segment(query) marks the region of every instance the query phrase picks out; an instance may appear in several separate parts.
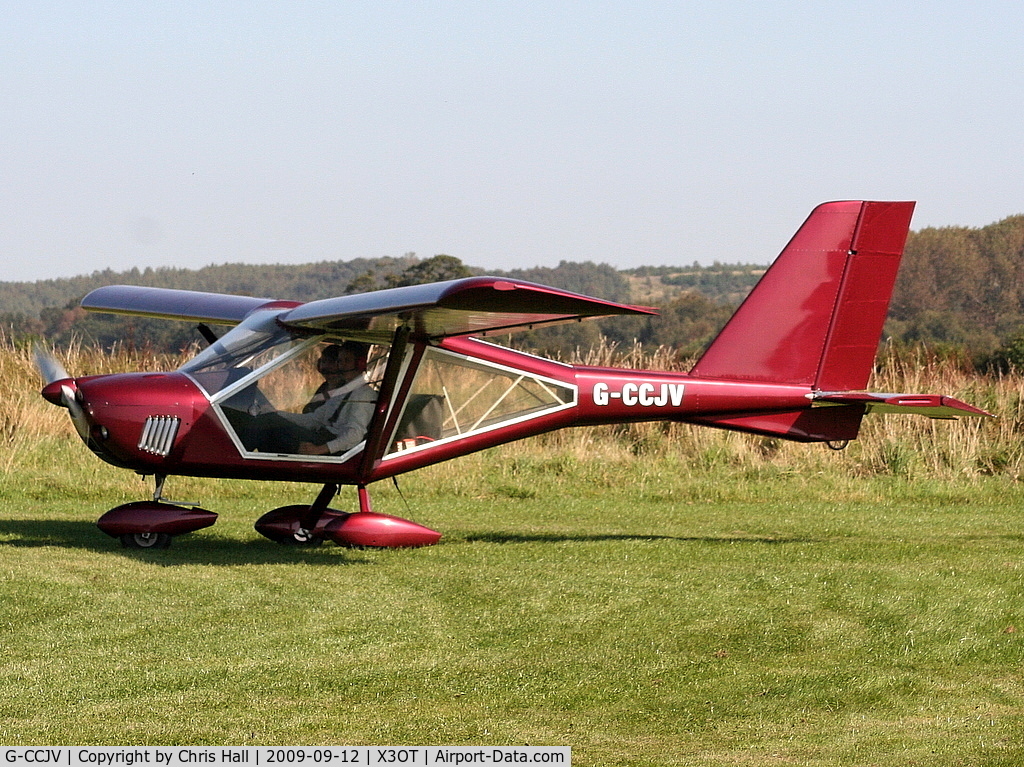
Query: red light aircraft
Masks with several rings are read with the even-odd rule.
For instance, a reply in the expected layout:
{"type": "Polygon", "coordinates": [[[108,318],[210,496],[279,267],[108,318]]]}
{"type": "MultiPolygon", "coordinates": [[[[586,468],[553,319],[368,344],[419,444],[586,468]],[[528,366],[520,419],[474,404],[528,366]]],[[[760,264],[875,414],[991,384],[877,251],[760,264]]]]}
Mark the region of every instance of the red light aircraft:
{"type": "Polygon", "coordinates": [[[110,286],[95,290],[81,301],[86,310],[235,325],[219,339],[200,325],[210,345],[175,372],[71,377],[50,358],[41,357],[45,399],[68,409],[81,439],[104,461],[157,479],[153,499],[114,507],[97,521],[100,528],[130,548],[164,548],[174,536],[214,524],[216,513],[163,499],[164,478],[173,475],[295,481],[324,485],[312,504],[284,506],[261,516],[255,529],[274,541],[300,545],[332,540],[341,545],[395,547],[435,544],[441,534],[410,521],[371,511],[368,484],[496,445],[564,427],[655,420],[677,421],[838,447],[855,438],[866,413],[915,413],[935,418],[988,415],[983,411],[943,395],[870,393],[866,390],[915,203],[846,201],[818,205],[688,374],[570,365],[497,346],[483,339],[521,329],[611,315],[652,315],[655,310],[605,301],[510,278],[476,277],[325,299],[306,303],[146,287],[110,286]],[[318,457],[260,439],[260,425],[299,413],[320,381],[316,362],[325,347],[355,340],[372,349],[355,384],[370,392],[369,424],[356,443],[318,457]],[[358,487],[359,512],[345,513],[328,507],[342,484],[358,487]]]}

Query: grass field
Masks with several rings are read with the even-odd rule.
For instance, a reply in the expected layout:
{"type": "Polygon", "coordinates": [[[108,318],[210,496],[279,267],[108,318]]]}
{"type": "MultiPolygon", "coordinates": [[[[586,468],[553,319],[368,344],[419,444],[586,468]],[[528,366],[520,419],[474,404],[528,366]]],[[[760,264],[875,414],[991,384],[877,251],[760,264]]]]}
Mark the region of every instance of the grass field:
{"type": "MultiPolygon", "coordinates": [[[[389,485],[374,486],[375,507],[444,531],[440,546],[407,551],[295,550],[258,537],[251,522],[270,507],[309,500],[316,487],[174,478],[167,491],[222,514],[216,527],[178,539],[169,551],[129,552],[95,528],[94,520],[112,505],[149,496],[147,482],[97,461],[73,436],[62,412],[28,398],[7,413],[0,494],[0,670],[0,744],[189,744],[570,745],[576,765],[1017,765],[1024,762],[1024,543],[1016,436],[1020,381],[964,381],[916,385],[915,392],[940,390],[1002,412],[1000,422],[958,423],[875,419],[860,440],[843,453],[678,427],[567,432],[462,459],[402,478],[403,498],[389,485]]],[[[350,492],[334,505],[352,507],[350,492]]]]}

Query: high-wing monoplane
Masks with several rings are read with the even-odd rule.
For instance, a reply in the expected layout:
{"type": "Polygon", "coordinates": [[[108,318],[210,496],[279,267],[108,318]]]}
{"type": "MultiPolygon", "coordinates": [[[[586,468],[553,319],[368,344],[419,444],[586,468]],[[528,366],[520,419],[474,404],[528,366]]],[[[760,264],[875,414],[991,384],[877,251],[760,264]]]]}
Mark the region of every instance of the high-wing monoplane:
{"type": "Polygon", "coordinates": [[[476,451],[563,427],[661,420],[682,422],[837,447],[857,437],[862,418],[869,413],[916,413],[936,419],[987,414],[947,395],[866,392],[914,206],[912,202],[842,201],[818,205],[688,374],[564,364],[500,346],[487,339],[517,330],[612,315],[653,315],[653,309],[606,301],[514,279],[478,277],[324,299],[308,303],[147,287],[109,286],[92,291],[81,302],[86,310],[195,321],[210,344],[176,371],[71,377],[50,358],[41,358],[45,399],[67,408],[81,438],[104,462],[156,478],[153,499],[118,506],[100,517],[99,528],[133,548],[163,548],[175,536],[214,524],[215,513],[163,499],[164,480],[171,475],[295,481],[323,485],[313,503],[280,507],[261,516],[255,529],[274,541],[299,545],[329,541],[352,546],[402,547],[435,544],[441,534],[410,521],[372,511],[367,487],[375,482],[476,451]],[[356,485],[360,510],[349,514],[329,507],[341,485],[356,485]],[[234,326],[217,339],[205,323],[234,326]]]}

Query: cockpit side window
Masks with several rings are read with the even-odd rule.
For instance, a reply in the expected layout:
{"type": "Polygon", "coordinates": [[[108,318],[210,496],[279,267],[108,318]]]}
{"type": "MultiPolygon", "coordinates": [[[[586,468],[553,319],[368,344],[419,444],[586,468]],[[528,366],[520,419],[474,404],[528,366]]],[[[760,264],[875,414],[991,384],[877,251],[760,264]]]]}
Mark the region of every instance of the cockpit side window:
{"type": "Polygon", "coordinates": [[[514,423],[540,417],[575,405],[578,393],[575,386],[534,374],[431,347],[427,349],[417,371],[386,458],[407,450],[422,449],[514,423]]]}
{"type": "Polygon", "coordinates": [[[272,356],[269,361],[235,386],[223,388],[213,399],[243,453],[273,457],[288,456],[346,458],[363,447],[370,421],[374,414],[379,385],[387,358],[387,349],[349,340],[322,338],[304,341],[272,356]]]}

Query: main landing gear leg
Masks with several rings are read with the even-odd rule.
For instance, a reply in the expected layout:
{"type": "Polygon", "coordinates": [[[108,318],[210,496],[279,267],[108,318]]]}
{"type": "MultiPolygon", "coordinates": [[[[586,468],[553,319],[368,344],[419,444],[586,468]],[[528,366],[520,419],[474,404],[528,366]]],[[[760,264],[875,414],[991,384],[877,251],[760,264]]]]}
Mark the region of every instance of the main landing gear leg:
{"type": "Polygon", "coordinates": [[[372,512],[369,494],[365,485],[358,485],[357,489],[360,512],[372,512]]]}
{"type": "Polygon", "coordinates": [[[335,520],[347,518],[349,514],[330,509],[329,505],[339,491],[338,484],[326,484],[311,505],[291,505],[278,508],[266,513],[256,521],[255,528],[260,534],[278,543],[294,546],[311,547],[318,545],[330,535],[325,535],[325,527],[335,520]]]}
{"type": "Polygon", "coordinates": [[[314,537],[313,533],[328,507],[339,491],[339,485],[330,483],[325,485],[309,508],[306,514],[300,519],[298,528],[293,535],[297,544],[302,545],[318,545],[322,539],[314,537]]]}

